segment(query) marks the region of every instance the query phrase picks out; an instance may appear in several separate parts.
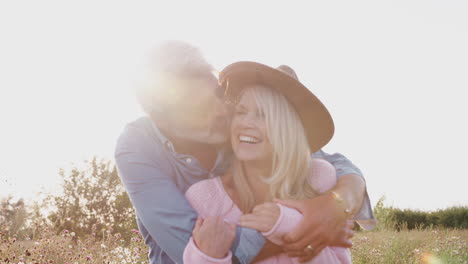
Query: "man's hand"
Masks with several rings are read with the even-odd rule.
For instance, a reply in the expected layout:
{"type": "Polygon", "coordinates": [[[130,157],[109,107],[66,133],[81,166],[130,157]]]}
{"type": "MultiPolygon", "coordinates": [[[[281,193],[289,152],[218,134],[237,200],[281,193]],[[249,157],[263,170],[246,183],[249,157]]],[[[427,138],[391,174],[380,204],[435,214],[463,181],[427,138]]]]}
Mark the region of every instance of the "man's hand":
{"type": "Polygon", "coordinates": [[[231,246],[235,238],[236,231],[235,228],[235,224],[225,222],[223,218],[219,217],[209,217],[205,219],[198,218],[196,222],[192,235],[195,243],[198,248],[207,255],[214,258],[223,258],[227,256],[229,252],[231,246]]]}
{"type": "Polygon", "coordinates": [[[258,205],[253,208],[252,213],[243,215],[240,217],[239,224],[241,226],[257,230],[261,232],[267,232],[271,230],[277,221],[279,217],[280,213],[280,207],[275,203],[269,202],[258,205]]]}
{"type": "Polygon", "coordinates": [[[281,247],[275,244],[268,240],[267,239],[264,245],[264,246],[260,252],[256,257],[251,263],[254,263],[265,260],[266,259],[279,254],[284,253],[284,252],[281,247]]]}
{"type": "Polygon", "coordinates": [[[332,194],[327,194],[306,200],[290,200],[284,201],[278,200],[277,202],[289,207],[294,208],[302,213],[304,217],[298,226],[292,231],[283,237],[285,244],[283,248],[289,257],[299,257],[299,261],[303,262],[311,259],[319,253],[324,248],[328,246],[351,247],[353,243],[349,240],[354,234],[352,230],[351,222],[346,221],[347,216],[342,207],[335,199],[332,194]],[[309,244],[313,250],[303,251],[309,244]]]}

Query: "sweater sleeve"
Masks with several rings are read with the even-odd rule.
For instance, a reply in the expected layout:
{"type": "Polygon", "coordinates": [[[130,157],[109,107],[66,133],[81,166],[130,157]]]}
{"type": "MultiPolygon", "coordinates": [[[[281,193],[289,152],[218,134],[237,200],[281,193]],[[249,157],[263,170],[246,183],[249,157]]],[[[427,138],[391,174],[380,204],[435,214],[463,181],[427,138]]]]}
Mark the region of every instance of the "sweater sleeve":
{"type": "Polygon", "coordinates": [[[231,258],[232,260],[232,254],[231,250],[226,257],[221,259],[211,257],[202,252],[196,245],[193,240],[193,238],[190,238],[189,242],[184,250],[183,255],[183,263],[188,264],[230,264],[232,263],[231,258]]]}
{"type": "Polygon", "coordinates": [[[273,243],[277,245],[283,245],[282,237],[287,233],[293,230],[299,223],[303,219],[303,215],[295,209],[284,206],[280,204],[276,204],[280,207],[280,214],[275,224],[272,229],[266,232],[262,232],[263,237],[264,236],[273,243]]]}
{"type": "MultiPolygon", "coordinates": [[[[303,218],[302,214],[297,210],[278,204],[280,211],[280,215],[276,223],[270,231],[261,233],[272,242],[278,245],[283,245],[282,236],[294,229],[303,218]]],[[[312,159],[311,164],[311,169],[309,181],[312,186],[318,191],[322,193],[332,188],[336,183],[336,172],[334,167],[327,161],[322,159],[312,159]]]]}
{"type": "Polygon", "coordinates": [[[314,158],[311,162],[311,172],[309,178],[309,182],[319,193],[323,193],[331,189],[336,185],[337,181],[336,175],[336,171],[332,164],[325,160],[321,159],[314,158]]]}
{"type": "MultiPolygon", "coordinates": [[[[187,191],[185,195],[190,204],[197,212],[201,218],[205,218],[209,216],[222,214],[223,204],[222,200],[217,197],[218,193],[214,182],[212,179],[201,181],[191,186],[187,191]]],[[[192,236],[183,252],[183,263],[190,264],[232,264],[232,253],[231,250],[225,258],[214,258],[207,255],[200,250],[195,243],[192,236]]]]}
{"type": "MultiPolygon", "coordinates": [[[[312,165],[310,181],[314,188],[321,193],[326,192],[330,190],[336,185],[337,181],[336,179],[337,171],[333,165],[327,161],[323,159],[318,158],[314,158],[312,161],[312,165]]],[[[371,217],[364,216],[362,215],[363,209],[361,209],[352,219],[356,221],[360,226],[366,230],[373,229],[376,225],[376,220],[373,218],[372,211],[367,211],[370,212],[371,217]]],[[[369,204],[368,199],[367,192],[366,195],[366,199],[367,199],[363,205],[369,204]]]]}

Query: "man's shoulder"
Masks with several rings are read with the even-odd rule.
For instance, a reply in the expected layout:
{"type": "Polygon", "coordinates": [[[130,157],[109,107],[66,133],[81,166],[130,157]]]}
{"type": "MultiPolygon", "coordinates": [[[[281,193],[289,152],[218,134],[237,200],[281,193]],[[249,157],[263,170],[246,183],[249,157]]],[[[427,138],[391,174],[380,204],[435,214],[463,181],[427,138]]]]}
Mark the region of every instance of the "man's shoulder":
{"type": "Polygon", "coordinates": [[[126,124],[120,134],[119,139],[131,136],[144,135],[151,135],[153,129],[152,126],[152,122],[150,118],[146,116],[143,116],[126,124]]]}
{"type": "Polygon", "coordinates": [[[153,148],[162,144],[155,135],[151,119],[146,116],[144,116],[137,119],[126,124],[118,137],[116,147],[116,152],[120,149],[135,148],[146,148],[150,146],[153,148]]]}
{"type": "Polygon", "coordinates": [[[152,123],[151,119],[147,116],[142,116],[126,124],[123,129],[122,134],[129,130],[144,131],[150,131],[152,127],[152,123]]]}

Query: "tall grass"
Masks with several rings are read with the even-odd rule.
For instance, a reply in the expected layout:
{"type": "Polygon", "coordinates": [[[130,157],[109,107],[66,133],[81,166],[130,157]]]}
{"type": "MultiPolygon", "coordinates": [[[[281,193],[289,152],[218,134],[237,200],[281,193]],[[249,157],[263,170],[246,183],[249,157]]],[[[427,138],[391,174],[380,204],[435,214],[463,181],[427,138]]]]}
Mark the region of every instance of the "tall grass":
{"type": "MultiPolygon", "coordinates": [[[[45,229],[38,240],[28,240],[18,241],[13,237],[0,236],[0,263],[18,263],[22,264],[33,263],[43,264],[58,263],[74,264],[81,263],[148,263],[147,257],[148,251],[142,241],[138,231],[134,230],[134,236],[128,241],[124,241],[119,234],[113,234],[110,230],[101,234],[91,234],[83,239],[76,238],[73,232],[65,231],[58,235],[45,229]]],[[[427,264],[468,263],[468,230],[445,230],[441,229],[433,230],[423,229],[425,230],[404,230],[400,231],[380,230],[368,232],[358,232],[355,237],[352,252],[353,264],[411,264],[416,263],[427,264]]]]}
{"type": "Polygon", "coordinates": [[[368,232],[358,232],[353,241],[354,242],[352,250],[353,263],[360,264],[375,264],[385,263],[394,264],[421,263],[428,264],[463,263],[468,263],[468,230],[431,229],[419,229],[409,230],[405,229],[400,231],[386,230],[380,230],[368,232]]]}
{"type": "MultiPolygon", "coordinates": [[[[419,224],[414,219],[425,218],[419,213],[409,213],[403,218],[394,213],[402,210],[384,206],[384,196],[377,204],[374,211],[379,224],[375,230],[368,232],[357,232],[353,240],[352,256],[354,264],[420,264],[441,264],[454,263],[468,264],[468,229],[445,228],[445,225],[419,224]]],[[[147,256],[148,250],[137,230],[124,230],[129,236],[123,236],[108,225],[101,229],[93,225],[88,234],[77,235],[71,230],[58,231],[53,228],[44,228],[39,230],[34,237],[19,240],[16,236],[0,231],[0,264],[7,263],[24,264],[28,263],[41,264],[62,263],[66,264],[89,263],[148,263],[147,256]]],[[[467,223],[465,219],[467,208],[460,207],[442,210],[430,215],[438,218],[430,220],[457,226],[466,227],[467,223]]]]}
{"type": "Polygon", "coordinates": [[[142,241],[138,231],[134,230],[134,236],[128,241],[123,240],[119,233],[113,233],[109,230],[100,234],[93,233],[87,236],[83,239],[76,237],[75,233],[67,230],[58,235],[50,230],[44,230],[36,240],[27,239],[20,241],[13,237],[8,237],[4,234],[0,232],[0,263],[32,264],[50,264],[54,263],[67,264],[90,263],[148,263],[147,258],[148,250],[142,241]]]}

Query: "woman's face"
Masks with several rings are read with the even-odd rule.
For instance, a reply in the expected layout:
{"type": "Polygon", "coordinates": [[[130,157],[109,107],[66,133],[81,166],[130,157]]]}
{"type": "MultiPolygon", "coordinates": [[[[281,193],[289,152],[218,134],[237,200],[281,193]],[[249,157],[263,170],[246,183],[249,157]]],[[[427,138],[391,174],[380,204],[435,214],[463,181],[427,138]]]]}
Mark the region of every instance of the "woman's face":
{"type": "Polygon", "coordinates": [[[265,163],[270,165],[272,158],[273,148],[267,136],[267,132],[265,116],[258,107],[252,93],[248,92],[243,94],[239,102],[236,106],[233,115],[231,126],[231,142],[234,153],[239,161],[255,161],[261,164],[265,163]]]}

